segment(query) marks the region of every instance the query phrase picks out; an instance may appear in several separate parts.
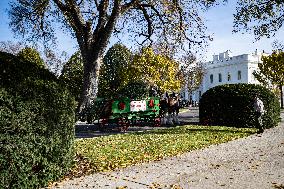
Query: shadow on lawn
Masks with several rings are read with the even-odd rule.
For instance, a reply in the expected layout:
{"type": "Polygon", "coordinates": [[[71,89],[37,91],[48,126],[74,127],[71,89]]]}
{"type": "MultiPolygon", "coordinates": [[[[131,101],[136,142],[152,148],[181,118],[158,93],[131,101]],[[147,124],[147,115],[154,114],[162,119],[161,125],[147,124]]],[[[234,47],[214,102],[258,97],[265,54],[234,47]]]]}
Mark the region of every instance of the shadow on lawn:
{"type": "Polygon", "coordinates": [[[223,134],[238,133],[252,134],[256,133],[256,131],[246,130],[242,130],[230,127],[222,127],[222,128],[215,126],[197,126],[198,124],[197,122],[195,126],[193,123],[182,122],[181,124],[175,126],[157,127],[150,127],[146,126],[142,127],[129,127],[127,131],[125,132],[120,132],[114,128],[115,129],[110,129],[104,132],[101,132],[97,130],[97,126],[95,125],[86,125],[88,124],[76,126],[76,138],[91,138],[111,135],[122,134],[144,135],[151,134],[161,134],[159,135],[168,134],[190,134],[209,133],[213,135],[217,135],[218,133],[223,134]],[[185,126],[188,125],[193,125],[189,127],[185,126]],[[177,128],[176,129],[177,126],[181,126],[177,128]]]}
{"type": "Polygon", "coordinates": [[[153,130],[146,132],[136,132],[131,134],[137,135],[154,134],[192,134],[205,133],[209,133],[215,135],[219,133],[225,134],[234,133],[238,133],[253,134],[257,132],[255,129],[255,131],[247,130],[242,130],[234,128],[226,127],[228,128],[224,127],[220,128],[216,126],[203,126],[205,127],[200,126],[200,128],[181,128],[175,129],[177,128],[171,128],[163,130],[164,129],[153,130]]]}

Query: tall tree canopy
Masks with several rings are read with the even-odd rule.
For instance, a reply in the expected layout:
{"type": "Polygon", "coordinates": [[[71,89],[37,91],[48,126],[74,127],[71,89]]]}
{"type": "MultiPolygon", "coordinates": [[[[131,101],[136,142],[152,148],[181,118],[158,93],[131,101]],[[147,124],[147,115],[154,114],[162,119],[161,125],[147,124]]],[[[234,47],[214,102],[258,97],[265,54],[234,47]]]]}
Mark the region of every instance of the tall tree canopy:
{"type": "Polygon", "coordinates": [[[201,62],[197,62],[197,59],[195,55],[191,54],[184,54],[186,55],[182,56],[180,60],[179,60],[181,65],[182,65],[180,70],[181,74],[180,74],[183,78],[183,82],[184,80],[183,84],[182,82],[183,88],[187,88],[189,92],[192,92],[199,88],[202,82],[202,81],[204,74],[204,68],[202,63],[201,62]]]}
{"type": "Polygon", "coordinates": [[[249,31],[253,31],[256,39],[259,40],[262,36],[270,37],[275,35],[275,32],[281,28],[284,20],[284,1],[280,0],[239,0],[238,3],[237,12],[234,16],[234,31],[237,32],[242,30],[249,31]]]}
{"type": "Polygon", "coordinates": [[[45,42],[55,40],[55,27],[59,22],[63,28],[74,36],[77,41],[82,57],[84,67],[84,71],[82,92],[79,104],[80,110],[88,103],[91,96],[96,96],[98,83],[98,78],[103,55],[106,48],[113,33],[119,32],[132,34],[136,41],[140,43],[157,40],[159,38],[163,38],[167,43],[184,45],[201,44],[208,38],[205,31],[205,27],[199,14],[201,9],[205,9],[215,4],[217,0],[193,0],[189,1],[183,0],[178,1],[172,0],[158,0],[154,1],[144,0],[17,0],[11,4],[10,14],[10,25],[15,34],[19,34],[30,40],[35,41],[42,40],[45,42]]]}
{"type": "Polygon", "coordinates": [[[99,79],[99,87],[98,96],[111,98],[112,97],[116,96],[119,91],[129,82],[128,73],[127,71],[130,66],[131,62],[132,54],[130,50],[126,47],[123,45],[119,44],[115,44],[114,46],[109,49],[104,57],[101,72],[99,79]]]}
{"type": "Polygon", "coordinates": [[[29,51],[31,52],[28,53],[32,53],[37,56],[39,56],[40,55],[44,62],[45,66],[46,67],[52,72],[57,75],[60,73],[63,66],[63,63],[66,62],[67,57],[67,53],[63,51],[63,52],[58,51],[58,49],[54,48],[41,48],[37,45],[33,46],[27,45],[26,47],[24,43],[20,42],[4,41],[0,41],[0,51],[9,53],[15,55],[17,55],[20,51],[22,55],[23,48],[26,54],[28,50],[29,51]],[[31,51],[32,49],[34,52],[31,51]]]}
{"type": "Polygon", "coordinates": [[[18,52],[17,57],[23,60],[25,60],[36,64],[41,67],[46,68],[45,62],[44,61],[41,57],[39,53],[36,49],[28,47],[26,47],[22,49],[18,52]]]}
{"type": "Polygon", "coordinates": [[[136,54],[133,59],[133,62],[128,72],[132,81],[144,81],[148,85],[156,88],[163,93],[169,91],[179,91],[181,86],[181,79],[179,73],[179,65],[177,62],[165,55],[155,53],[152,48],[143,48],[140,53],[136,54]]]}
{"type": "Polygon", "coordinates": [[[283,108],[283,92],[282,87],[284,84],[284,52],[282,52],[276,53],[276,52],[269,56],[263,56],[262,59],[263,63],[259,64],[259,71],[255,72],[254,73],[255,77],[262,83],[265,84],[270,83],[279,87],[280,92],[281,104],[281,108],[283,108]]]}
{"type": "Polygon", "coordinates": [[[63,67],[62,72],[59,78],[64,82],[67,87],[74,97],[75,97],[76,101],[79,101],[80,95],[81,90],[83,81],[83,65],[82,58],[80,52],[77,52],[73,54],[63,67]]]}

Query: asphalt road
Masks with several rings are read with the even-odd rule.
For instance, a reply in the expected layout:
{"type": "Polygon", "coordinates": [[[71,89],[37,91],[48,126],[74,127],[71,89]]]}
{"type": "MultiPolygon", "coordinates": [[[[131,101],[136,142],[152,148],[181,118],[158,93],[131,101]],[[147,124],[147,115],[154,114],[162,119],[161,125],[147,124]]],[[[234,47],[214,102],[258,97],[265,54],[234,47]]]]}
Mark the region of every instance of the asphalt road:
{"type": "MultiPolygon", "coordinates": [[[[75,129],[75,137],[78,138],[91,138],[95,137],[111,135],[116,134],[120,134],[122,133],[115,129],[108,129],[110,130],[104,132],[100,132],[98,129],[98,125],[96,124],[88,124],[85,122],[77,122],[75,129]]],[[[197,107],[191,107],[189,108],[183,109],[181,113],[179,114],[179,118],[180,124],[178,125],[183,125],[198,124],[199,120],[198,116],[199,112],[197,107]]],[[[138,132],[141,132],[147,130],[166,128],[170,127],[171,126],[152,127],[145,125],[147,126],[135,126],[129,127],[127,131],[123,133],[138,132]]]]}

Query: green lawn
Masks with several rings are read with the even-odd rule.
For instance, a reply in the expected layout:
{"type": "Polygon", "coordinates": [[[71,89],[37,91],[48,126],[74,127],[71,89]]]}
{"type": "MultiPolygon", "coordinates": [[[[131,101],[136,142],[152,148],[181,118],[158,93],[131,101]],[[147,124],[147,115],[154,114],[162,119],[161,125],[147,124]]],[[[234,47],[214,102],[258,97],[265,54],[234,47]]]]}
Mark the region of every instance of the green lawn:
{"type": "Polygon", "coordinates": [[[223,143],[240,138],[248,136],[256,132],[256,129],[240,129],[225,127],[213,126],[215,127],[199,126],[181,126],[167,129],[153,130],[141,133],[121,134],[107,136],[90,139],[86,139],[76,140],[75,146],[78,155],[84,159],[85,165],[87,161],[88,166],[81,165],[76,168],[81,169],[80,167],[87,168],[92,172],[114,170],[114,169],[151,161],[159,160],[166,157],[175,156],[189,151],[208,147],[209,145],[223,143]]]}

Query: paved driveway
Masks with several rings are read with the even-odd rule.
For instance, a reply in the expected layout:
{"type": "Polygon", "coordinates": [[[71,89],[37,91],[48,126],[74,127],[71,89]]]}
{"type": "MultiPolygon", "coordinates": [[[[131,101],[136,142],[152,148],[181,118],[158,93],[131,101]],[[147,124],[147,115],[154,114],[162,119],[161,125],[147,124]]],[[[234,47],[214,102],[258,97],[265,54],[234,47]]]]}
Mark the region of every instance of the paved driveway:
{"type": "MultiPolygon", "coordinates": [[[[98,128],[97,124],[87,124],[84,122],[77,122],[75,131],[76,130],[75,134],[76,138],[91,138],[100,136],[104,136],[116,134],[121,134],[121,132],[118,132],[114,130],[112,131],[104,132],[100,132],[98,129],[98,128]]],[[[181,124],[180,125],[197,124],[199,120],[198,117],[198,108],[194,107],[193,107],[186,110],[179,114],[179,119],[181,122],[181,124]]],[[[125,132],[127,133],[132,132],[136,132],[154,129],[168,128],[164,126],[158,127],[152,127],[146,126],[140,127],[134,126],[136,127],[129,127],[129,129],[125,132]]]]}

